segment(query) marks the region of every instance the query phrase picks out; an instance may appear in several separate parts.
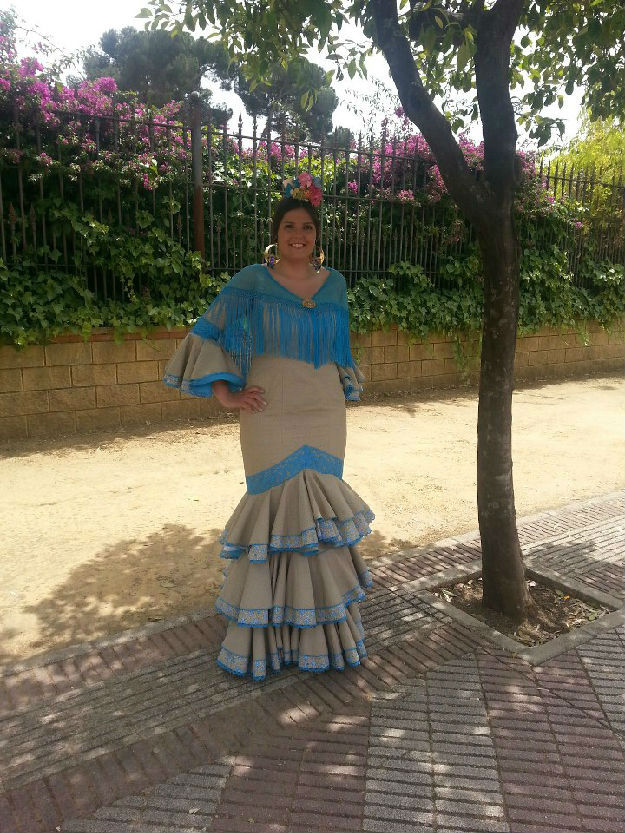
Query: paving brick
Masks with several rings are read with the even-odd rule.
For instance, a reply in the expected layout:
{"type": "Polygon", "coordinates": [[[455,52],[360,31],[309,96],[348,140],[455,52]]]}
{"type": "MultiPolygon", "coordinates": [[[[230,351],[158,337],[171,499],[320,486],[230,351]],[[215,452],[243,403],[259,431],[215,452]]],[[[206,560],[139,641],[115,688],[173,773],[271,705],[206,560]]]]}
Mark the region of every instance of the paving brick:
{"type": "Polygon", "coordinates": [[[407,823],[401,823],[396,821],[390,822],[380,819],[375,818],[373,819],[363,819],[363,830],[373,833],[432,833],[432,827],[431,823],[426,824],[416,824],[411,822],[407,823]]]}
{"type": "MultiPolygon", "coordinates": [[[[437,831],[505,831],[504,805],[510,812],[512,830],[609,831],[623,827],[623,782],[617,711],[623,684],[623,636],[617,631],[599,636],[535,670],[521,659],[502,654],[479,635],[447,622],[421,632],[422,623],[432,623],[431,608],[401,584],[480,555],[474,539],[465,544],[444,544],[390,563],[377,572],[375,590],[362,609],[373,657],[360,668],[312,677],[295,673],[258,685],[217,674],[204,650],[220,641],[224,629],[216,616],[51,664],[47,668],[5,677],[6,700],[24,710],[9,717],[22,779],[49,770],[48,779],[28,788],[42,829],[48,783],[64,804],[64,819],[77,813],[74,794],[82,796],[83,810],[102,804],[95,817],[73,820],[66,831],[95,830],[128,833],[124,817],[140,818],[136,832],[181,829],[180,820],[196,831],[213,823],[213,829],[352,830],[433,831],[435,798],[437,831]],[[211,770],[196,765],[228,755],[211,770]],[[252,824],[241,811],[249,807],[258,812],[252,824]],[[221,795],[219,816],[211,823],[211,810],[221,795]],[[193,819],[185,811],[193,800],[199,805],[193,819]],[[238,761],[226,782],[236,752],[238,761]]],[[[581,510],[566,509],[520,525],[522,539],[538,542],[555,535],[548,556],[555,565],[563,553],[570,568],[590,572],[570,547],[591,529],[599,550],[612,544],[605,520],[622,516],[622,500],[609,499],[581,510]]],[[[15,812],[9,797],[0,802],[0,819],[15,812]]],[[[621,554],[606,548],[607,563],[621,554]]],[[[603,575],[595,562],[597,581],[603,575]]],[[[55,796],[48,805],[57,811],[55,796]]]]}
{"type": "MultiPolygon", "coordinates": [[[[53,800],[63,818],[73,817],[80,814],[79,809],[75,800],[76,797],[70,784],[65,778],[63,773],[54,773],[45,779],[46,785],[53,798],[53,800]]],[[[95,809],[95,806],[90,809],[95,809]]]]}
{"type": "Polygon", "coordinates": [[[18,833],[33,833],[42,829],[42,825],[39,815],[28,790],[22,789],[10,791],[6,795],[7,802],[11,810],[11,816],[9,816],[9,821],[14,820],[16,828],[7,828],[7,833],[14,833],[15,829],[18,833]]]}
{"type": "MultiPolygon", "coordinates": [[[[7,796],[0,794],[0,830],[8,832],[17,830],[17,822],[7,796]]],[[[50,825],[53,827],[56,825],[50,825]]]]}
{"type": "Polygon", "coordinates": [[[106,783],[112,795],[117,798],[128,793],[125,770],[117,760],[112,755],[106,755],[98,758],[96,762],[101,771],[101,777],[106,783]]]}
{"type": "MultiPolygon", "coordinates": [[[[425,810],[418,810],[407,806],[404,808],[396,806],[395,807],[378,804],[367,804],[365,806],[364,814],[367,818],[386,821],[390,820],[421,825],[433,825],[433,813],[425,810]]],[[[409,803],[408,798],[405,802],[409,803]]]]}
{"type": "Polygon", "coordinates": [[[455,831],[467,831],[467,833],[507,833],[511,830],[508,824],[505,820],[494,820],[478,818],[471,816],[463,817],[456,814],[448,814],[437,812],[436,817],[436,830],[455,831]]]}
{"type": "Polygon", "coordinates": [[[566,831],[579,830],[584,830],[582,820],[573,814],[549,813],[522,808],[512,807],[508,809],[508,815],[511,822],[511,826],[514,831],[518,830],[517,822],[521,821],[534,824],[541,825],[543,830],[547,829],[550,825],[566,831]]]}

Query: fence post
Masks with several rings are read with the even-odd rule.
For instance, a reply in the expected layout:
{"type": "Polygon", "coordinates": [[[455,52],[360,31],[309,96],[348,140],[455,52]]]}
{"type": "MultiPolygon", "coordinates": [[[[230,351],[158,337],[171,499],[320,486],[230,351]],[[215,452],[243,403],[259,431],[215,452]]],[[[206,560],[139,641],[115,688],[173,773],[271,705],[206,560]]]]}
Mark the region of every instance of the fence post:
{"type": "Polygon", "coordinates": [[[200,252],[203,260],[205,259],[204,209],[203,198],[202,153],[201,138],[202,134],[201,101],[199,93],[195,92],[190,94],[191,110],[191,145],[193,189],[193,228],[194,250],[200,252]]]}

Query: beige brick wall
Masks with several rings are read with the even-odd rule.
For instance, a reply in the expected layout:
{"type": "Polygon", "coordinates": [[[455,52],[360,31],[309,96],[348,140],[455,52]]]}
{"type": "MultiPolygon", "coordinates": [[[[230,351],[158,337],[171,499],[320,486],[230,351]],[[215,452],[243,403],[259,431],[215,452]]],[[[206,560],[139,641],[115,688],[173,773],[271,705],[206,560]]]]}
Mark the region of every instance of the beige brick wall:
{"type": "MultiPolygon", "coordinates": [[[[20,351],[8,346],[0,346],[0,440],[52,437],[82,432],[205,417],[218,413],[219,405],[212,399],[192,398],[162,384],[163,368],[186,334],[183,329],[157,331],[146,341],[136,334],[129,335],[118,345],[109,331],[96,331],[88,344],[73,336],[64,336],[45,346],[33,346],[20,351]]],[[[479,368],[479,343],[475,336],[461,339],[466,361],[464,368],[457,365],[454,338],[434,334],[420,341],[394,329],[352,336],[353,351],[367,382],[367,392],[385,392],[439,389],[477,383],[479,368]]],[[[589,343],[585,346],[576,333],[549,328],[517,339],[515,369],[517,381],[537,381],[622,371],[625,354],[625,335],[622,326],[608,332],[595,325],[589,326],[589,343]]]]}
{"type": "MultiPolygon", "coordinates": [[[[388,392],[436,389],[477,384],[480,364],[479,355],[479,342],[476,336],[461,337],[465,361],[462,367],[457,365],[454,338],[441,335],[430,335],[424,340],[415,340],[392,328],[387,332],[352,336],[352,347],[367,381],[366,390],[370,392],[388,392]]],[[[621,325],[610,333],[592,324],[589,328],[589,343],[586,347],[576,333],[546,327],[537,333],[518,337],[515,361],[515,377],[517,381],[537,381],[613,372],[623,370],[625,355],[625,334],[621,325]]]]}

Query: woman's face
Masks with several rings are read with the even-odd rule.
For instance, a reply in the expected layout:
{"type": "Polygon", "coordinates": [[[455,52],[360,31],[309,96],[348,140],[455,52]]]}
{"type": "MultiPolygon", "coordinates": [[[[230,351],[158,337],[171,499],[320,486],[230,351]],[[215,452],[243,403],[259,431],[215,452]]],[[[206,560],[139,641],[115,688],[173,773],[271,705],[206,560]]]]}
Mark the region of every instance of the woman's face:
{"type": "Polygon", "coordinates": [[[316,235],[315,225],[309,213],[303,208],[296,208],[287,212],[282,219],[277,234],[277,241],[279,256],[287,260],[309,260],[314,250],[316,235]]]}

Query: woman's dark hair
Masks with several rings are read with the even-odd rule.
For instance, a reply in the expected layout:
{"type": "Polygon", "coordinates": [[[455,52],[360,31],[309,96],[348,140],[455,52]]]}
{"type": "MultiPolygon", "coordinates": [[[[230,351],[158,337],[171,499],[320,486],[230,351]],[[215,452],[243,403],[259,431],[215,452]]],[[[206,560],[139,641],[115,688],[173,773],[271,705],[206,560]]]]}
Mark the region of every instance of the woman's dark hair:
{"type": "Polygon", "coordinates": [[[272,219],[271,228],[271,243],[277,243],[277,236],[280,225],[285,214],[294,209],[302,208],[307,211],[315,226],[316,232],[316,238],[319,242],[321,234],[321,227],[318,213],[314,206],[307,200],[301,200],[290,197],[283,197],[275,208],[272,219]]]}

